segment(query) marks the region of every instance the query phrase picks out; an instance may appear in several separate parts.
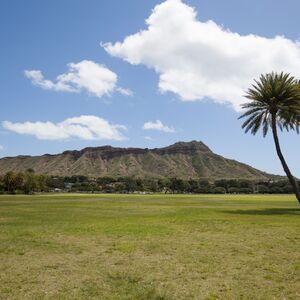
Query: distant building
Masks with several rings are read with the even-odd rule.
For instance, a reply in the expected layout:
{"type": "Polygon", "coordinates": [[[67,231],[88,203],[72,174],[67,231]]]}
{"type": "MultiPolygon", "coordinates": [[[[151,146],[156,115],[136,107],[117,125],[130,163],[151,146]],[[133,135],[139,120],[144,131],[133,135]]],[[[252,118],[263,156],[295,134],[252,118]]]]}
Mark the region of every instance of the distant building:
{"type": "Polygon", "coordinates": [[[65,189],[69,189],[68,190],[72,188],[74,184],[75,183],[65,182],[64,185],[65,189]]]}

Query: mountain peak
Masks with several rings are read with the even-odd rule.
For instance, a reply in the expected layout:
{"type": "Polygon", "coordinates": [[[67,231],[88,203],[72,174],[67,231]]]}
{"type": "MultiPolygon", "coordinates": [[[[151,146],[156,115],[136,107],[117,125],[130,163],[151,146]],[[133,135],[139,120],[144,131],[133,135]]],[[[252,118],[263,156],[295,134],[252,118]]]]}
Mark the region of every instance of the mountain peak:
{"type": "Polygon", "coordinates": [[[213,153],[203,142],[194,140],[188,142],[180,141],[163,148],[148,149],[138,148],[123,148],[107,146],[82,148],[82,150],[66,151],[61,154],[23,157],[23,156],[0,159],[0,174],[10,171],[24,171],[30,168],[34,169],[36,173],[65,176],[82,175],[95,177],[110,176],[114,177],[127,176],[132,176],[144,178],[174,177],[186,179],[195,178],[228,178],[265,179],[272,176],[237,161],[227,159],[219,155],[213,153]]]}
{"type": "Polygon", "coordinates": [[[198,141],[194,140],[189,142],[180,141],[173,144],[169,146],[162,148],[158,149],[158,150],[170,153],[172,152],[172,153],[176,152],[177,153],[185,153],[185,154],[189,153],[204,152],[208,152],[212,153],[212,152],[209,147],[205,145],[202,141],[198,141]]]}
{"type": "Polygon", "coordinates": [[[201,141],[192,140],[192,141],[187,142],[181,141],[177,142],[172,145],[169,146],[171,147],[179,147],[193,149],[203,151],[211,151],[208,146],[201,141]]]}

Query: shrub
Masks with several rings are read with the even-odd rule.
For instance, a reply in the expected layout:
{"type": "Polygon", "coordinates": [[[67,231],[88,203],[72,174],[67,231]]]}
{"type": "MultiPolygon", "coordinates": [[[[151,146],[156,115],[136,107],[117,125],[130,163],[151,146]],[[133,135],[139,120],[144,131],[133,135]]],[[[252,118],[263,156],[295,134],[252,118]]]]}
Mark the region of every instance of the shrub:
{"type": "Polygon", "coordinates": [[[226,193],[226,189],[223,187],[216,187],[213,189],[213,193],[216,194],[225,194],[226,193]]]}

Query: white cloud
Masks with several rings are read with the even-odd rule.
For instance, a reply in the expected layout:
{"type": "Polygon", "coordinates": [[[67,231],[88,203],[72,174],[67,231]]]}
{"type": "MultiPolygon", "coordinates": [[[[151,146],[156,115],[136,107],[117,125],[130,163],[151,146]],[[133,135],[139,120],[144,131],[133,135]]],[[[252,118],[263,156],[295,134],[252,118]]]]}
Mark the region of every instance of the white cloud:
{"type": "Polygon", "coordinates": [[[126,37],[123,42],[107,43],[102,46],[110,55],[119,57],[134,65],[142,64],[155,70],[159,75],[159,87],[162,92],[168,91],[177,94],[184,101],[202,100],[208,98],[219,103],[230,103],[236,110],[240,110],[240,104],[244,102],[243,94],[254,78],[258,77],[261,73],[275,71],[279,72],[284,71],[300,77],[300,43],[280,36],[272,38],[267,38],[255,35],[241,35],[223,28],[212,21],[202,22],[198,20],[196,10],[179,0],[167,0],[154,8],[151,15],[146,21],[148,28],[137,33],[126,37]]]}
{"type": "Polygon", "coordinates": [[[104,66],[88,60],[84,60],[78,63],[72,63],[68,64],[69,70],[68,72],[57,76],[55,82],[45,79],[41,71],[39,70],[28,70],[24,71],[25,76],[31,80],[33,84],[47,90],[63,91],[68,92],[78,93],[82,91],[86,91],[90,94],[100,98],[105,95],[109,95],[114,92],[117,91],[125,95],[130,95],[131,91],[128,89],[117,87],[118,76],[113,72],[104,66]]]}
{"type": "Polygon", "coordinates": [[[122,94],[122,95],[129,96],[133,96],[134,93],[129,89],[119,87],[115,90],[118,92],[122,94]]]}
{"type": "Polygon", "coordinates": [[[37,138],[43,140],[62,140],[70,138],[76,138],[84,140],[115,140],[119,141],[125,139],[121,131],[127,128],[123,125],[111,124],[106,120],[97,116],[87,115],[83,115],[78,117],[69,118],[59,123],[47,122],[34,122],[14,123],[7,121],[1,122],[4,128],[20,134],[34,135],[37,138]]]}
{"type": "Polygon", "coordinates": [[[157,120],[153,122],[151,121],[147,122],[143,125],[143,129],[146,130],[155,130],[162,131],[168,133],[174,133],[175,131],[175,129],[167,126],[163,124],[160,120],[157,120]]]}
{"type": "Polygon", "coordinates": [[[144,136],[144,139],[149,141],[153,141],[154,139],[152,137],[148,136],[144,136]]]}
{"type": "Polygon", "coordinates": [[[0,151],[4,150],[4,146],[0,145],[0,151]]]}
{"type": "Polygon", "coordinates": [[[44,89],[60,91],[77,92],[77,90],[69,85],[66,84],[60,81],[59,81],[56,83],[53,82],[49,80],[44,79],[44,77],[41,71],[37,70],[25,70],[24,73],[27,78],[31,79],[32,83],[35,85],[40,87],[44,89]]]}

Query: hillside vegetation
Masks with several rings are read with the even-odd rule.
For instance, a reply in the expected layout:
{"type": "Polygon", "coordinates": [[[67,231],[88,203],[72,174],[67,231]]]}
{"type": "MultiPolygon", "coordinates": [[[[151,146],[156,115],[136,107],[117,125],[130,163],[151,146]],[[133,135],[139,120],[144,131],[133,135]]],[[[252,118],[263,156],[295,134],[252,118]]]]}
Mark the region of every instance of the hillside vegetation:
{"type": "Polygon", "coordinates": [[[68,151],[55,155],[9,157],[0,159],[0,174],[4,174],[9,171],[20,172],[24,172],[28,169],[33,169],[36,173],[41,174],[64,176],[81,175],[92,177],[98,177],[109,176],[113,177],[128,176],[143,178],[175,177],[183,179],[200,178],[227,179],[233,178],[256,179],[266,180],[272,177],[271,175],[234,160],[227,159],[214,153],[202,142],[193,141],[191,142],[179,142],[165,148],[151,149],[129,148],[116,148],[109,146],[90,148],[86,148],[80,151],[68,151]]]}

